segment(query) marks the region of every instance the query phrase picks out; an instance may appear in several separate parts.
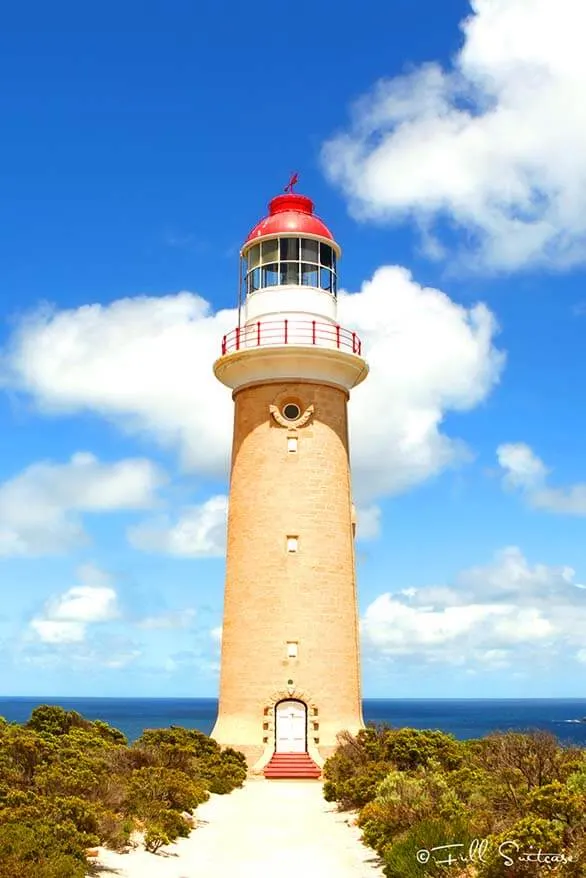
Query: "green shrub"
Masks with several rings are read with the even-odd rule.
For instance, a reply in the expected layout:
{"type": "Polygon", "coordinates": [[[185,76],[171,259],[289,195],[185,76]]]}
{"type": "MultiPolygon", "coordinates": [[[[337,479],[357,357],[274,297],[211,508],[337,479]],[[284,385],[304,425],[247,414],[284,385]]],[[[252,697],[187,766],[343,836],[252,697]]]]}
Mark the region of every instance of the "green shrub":
{"type": "MultiPolygon", "coordinates": [[[[487,838],[489,846],[485,864],[480,868],[479,875],[483,878],[526,878],[542,874],[551,874],[550,869],[545,865],[533,862],[525,862],[519,858],[524,852],[535,853],[540,850],[553,853],[563,853],[565,848],[563,826],[560,822],[532,816],[527,816],[515,822],[501,832],[487,838]]],[[[565,869],[556,869],[554,875],[566,875],[570,872],[565,869]]]]}
{"type": "Polygon", "coordinates": [[[360,808],[375,797],[378,786],[388,773],[390,767],[388,763],[371,763],[366,765],[360,773],[356,773],[344,780],[334,781],[325,781],[324,786],[324,796],[327,801],[337,801],[342,809],[351,809],[360,808]]]}
{"type": "Polygon", "coordinates": [[[449,875],[453,878],[494,878],[554,875],[566,878],[586,878],[586,751],[561,745],[553,736],[543,731],[493,733],[486,738],[460,742],[440,732],[371,727],[355,736],[345,733],[339,737],[339,746],[324,766],[324,797],[344,807],[361,807],[358,821],[364,842],[384,857],[387,876],[449,875]],[[464,862],[449,864],[439,862],[417,863],[416,851],[454,842],[465,846],[474,840],[484,842],[483,861],[464,862]],[[514,839],[522,851],[548,851],[566,856],[567,862],[553,866],[519,860],[507,864],[499,846],[514,839]]]}
{"type": "Polygon", "coordinates": [[[380,854],[401,833],[427,819],[436,818],[447,820],[464,819],[465,807],[455,791],[448,785],[446,777],[436,768],[421,769],[411,774],[395,770],[390,771],[378,786],[375,799],[364,806],[359,815],[358,824],[363,830],[363,840],[380,854]]]}
{"type": "Polygon", "coordinates": [[[384,872],[387,878],[428,878],[428,876],[457,876],[465,867],[466,858],[475,858],[471,848],[475,836],[465,820],[449,821],[438,819],[430,819],[418,823],[385,849],[384,854],[384,872]],[[445,849],[445,845],[456,845],[445,849]],[[433,848],[444,848],[438,851],[433,848]]]}
{"type": "Polygon", "coordinates": [[[230,749],[222,750],[216,742],[197,731],[177,728],[146,731],[138,742],[129,747],[123,734],[102,721],[90,722],[76,712],[45,705],[35,709],[26,725],[11,724],[0,718],[0,878],[84,878],[88,867],[85,851],[100,844],[123,850],[136,829],[144,829],[146,849],[153,850],[189,833],[190,823],[183,815],[208,799],[210,791],[225,793],[242,784],[246,776],[246,760],[242,754],[230,749]]]}
{"type": "Polygon", "coordinates": [[[431,762],[437,763],[444,769],[449,771],[461,767],[464,756],[464,749],[461,742],[457,741],[453,736],[436,730],[421,730],[407,728],[398,730],[388,730],[384,740],[384,760],[392,763],[399,770],[408,771],[427,766],[431,762]]]}
{"type": "Polygon", "coordinates": [[[154,853],[162,846],[170,844],[178,838],[188,836],[191,828],[189,824],[181,815],[174,811],[170,810],[162,810],[157,813],[153,814],[146,825],[144,840],[145,849],[154,853]]]}
{"type": "Polygon", "coordinates": [[[162,810],[191,811],[209,798],[209,794],[203,785],[178,770],[159,767],[148,767],[135,770],[129,779],[125,807],[126,813],[148,818],[154,813],[158,813],[162,810]]]}
{"type": "Polygon", "coordinates": [[[0,878],[84,878],[86,871],[84,840],[75,832],[75,827],[64,824],[55,825],[37,821],[30,826],[19,823],[0,823],[0,878]]]}

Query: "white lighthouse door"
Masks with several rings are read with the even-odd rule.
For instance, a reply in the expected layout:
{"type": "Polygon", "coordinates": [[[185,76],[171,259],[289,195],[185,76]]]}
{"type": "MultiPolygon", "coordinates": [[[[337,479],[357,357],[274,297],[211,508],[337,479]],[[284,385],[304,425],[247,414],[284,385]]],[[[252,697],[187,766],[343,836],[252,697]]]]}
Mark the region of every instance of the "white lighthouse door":
{"type": "Polygon", "coordinates": [[[306,752],[306,706],[298,701],[286,701],[278,704],[276,708],[276,752],[306,752]]]}

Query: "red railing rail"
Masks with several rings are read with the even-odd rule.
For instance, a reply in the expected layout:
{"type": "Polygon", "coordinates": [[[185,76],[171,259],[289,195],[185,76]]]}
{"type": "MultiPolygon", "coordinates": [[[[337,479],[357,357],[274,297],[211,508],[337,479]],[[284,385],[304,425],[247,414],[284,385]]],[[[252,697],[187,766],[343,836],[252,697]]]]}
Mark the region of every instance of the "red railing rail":
{"type": "Polygon", "coordinates": [[[312,345],[350,351],[354,354],[361,355],[361,340],[355,332],[343,328],[339,325],[315,321],[285,319],[276,321],[257,321],[234,329],[222,337],[222,356],[245,348],[286,345],[308,346],[312,345]]]}

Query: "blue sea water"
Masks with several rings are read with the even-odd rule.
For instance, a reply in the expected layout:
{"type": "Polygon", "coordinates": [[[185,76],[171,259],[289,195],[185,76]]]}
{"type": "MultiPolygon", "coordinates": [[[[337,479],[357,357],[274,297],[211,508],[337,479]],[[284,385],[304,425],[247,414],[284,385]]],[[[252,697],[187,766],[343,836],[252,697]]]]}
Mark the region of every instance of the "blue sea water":
{"type": "MultiPolygon", "coordinates": [[[[410,700],[378,699],[365,699],[363,703],[365,722],[385,723],[395,727],[409,727],[421,729],[439,729],[462,739],[480,737],[494,730],[539,728],[555,734],[561,742],[586,747],[586,723],[580,723],[579,719],[586,718],[586,699],[414,699],[410,700]]],[[[0,697],[0,715],[12,722],[25,722],[34,708],[40,704],[57,704],[69,710],[75,710],[89,719],[100,719],[121,730],[132,742],[147,728],[159,728],[174,725],[197,729],[207,734],[211,732],[217,714],[217,699],[161,698],[62,698],[0,697]]]]}

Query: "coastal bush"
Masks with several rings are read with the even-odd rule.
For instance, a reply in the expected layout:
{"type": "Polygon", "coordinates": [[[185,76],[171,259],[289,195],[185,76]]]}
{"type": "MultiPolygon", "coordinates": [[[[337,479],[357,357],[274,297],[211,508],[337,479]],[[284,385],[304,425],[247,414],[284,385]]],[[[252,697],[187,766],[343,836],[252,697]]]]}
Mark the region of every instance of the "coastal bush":
{"type": "Polygon", "coordinates": [[[86,850],[101,845],[123,850],[137,830],[143,832],[145,847],[152,852],[190,832],[189,812],[208,799],[211,792],[226,793],[243,784],[246,776],[245,756],[229,748],[224,750],[214,741],[198,731],[176,728],[145,731],[138,741],[130,745],[123,734],[102,721],[89,721],[78,713],[51,704],[35,708],[26,724],[9,723],[0,717],[0,878],[84,878],[88,868],[86,850]]]}
{"type": "Polygon", "coordinates": [[[329,779],[328,769],[332,770],[327,761],[324,767],[324,775],[326,779],[324,785],[324,796],[327,801],[336,801],[342,809],[351,809],[360,808],[373,799],[380,783],[388,773],[390,766],[388,762],[374,762],[366,764],[362,769],[345,778],[329,779]]]}
{"type": "Polygon", "coordinates": [[[586,752],[578,747],[562,747],[554,736],[540,731],[494,733],[482,739],[460,742],[443,733],[371,727],[355,735],[341,734],[337,749],[324,765],[324,798],[337,802],[342,809],[359,808],[357,821],[364,841],[382,857],[384,872],[390,878],[448,875],[452,878],[520,878],[550,874],[567,878],[586,878],[586,752]],[[432,848],[450,844],[459,845],[450,864],[442,863],[432,848]],[[559,855],[554,863],[532,862],[540,848],[559,855]],[[531,855],[523,858],[523,850],[531,855]]]}
{"type": "Polygon", "coordinates": [[[392,845],[388,845],[384,850],[385,874],[388,878],[434,878],[435,876],[462,875],[467,868],[466,860],[473,860],[474,856],[473,850],[474,834],[465,820],[450,821],[439,819],[426,819],[400,835],[392,845]],[[444,848],[447,844],[455,847],[444,848]]]}
{"type": "Polygon", "coordinates": [[[194,780],[180,770],[161,767],[145,767],[133,771],[128,781],[127,794],[124,806],[125,813],[147,818],[161,810],[191,811],[208,799],[209,794],[201,782],[194,780]]]}
{"type": "Polygon", "coordinates": [[[215,741],[196,730],[189,730],[177,727],[166,729],[146,730],[136,742],[134,748],[152,759],[152,764],[178,769],[187,772],[200,780],[206,789],[216,794],[226,794],[243,784],[247,774],[246,760],[243,754],[231,748],[222,749],[215,741]]]}
{"type": "Polygon", "coordinates": [[[191,829],[189,824],[182,815],[172,810],[160,810],[150,818],[147,824],[144,839],[144,843],[145,849],[153,853],[163,846],[172,843],[180,837],[187,837],[191,829]]]}
{"type": "MultiPolygon", "coordinates": [[[[568,853],[565,843],[563,826],[558,822],[531,815],[522,818],[497,835],[489,836],[486,862],[479,867],[479,878],[527,878],[538,875],[545,869],[545,874],[551,874],[551,864],[539,861],[539,852],[552,853],[568,853]]],[[[572,874],[573,864],[555,863],[555,875],[567,876],[572,874]],[[567,864],[571,869],[565,868],[567,864]]]]}
{"type": "Polygon", "coordinates": [[[35,820],[31,825],[13,822],[0,823],[0,878],[84,878],[86,871],[86,865],[83,845],[80,839],[75,840],[75,826],[66,824],[53,825],[43,820],[35,820]]]}
{"type": "Polygon", "coordinates": [[[384,726],[364,728],[355,736],[343,732],[339,737],[339,745],[335,753],[327,759],[324,768],[324,794],[327,801],[337,801],[343,809],[360,808],[375,797],[378,783],[392,770],[411,771],[433,764],[449,771],[461,766],[466,754],[464,745],[451,736],[438,731],[423,731],[411,729],[394,729],[384,726]]]}
{"type": "Polygon", "coordinates": [[[433,817],[449,820],[462,819],[466,812],[465,806],[442,774],[438,763],[421,768],[412,774],[393,769],[378,785],[375,798],[363,807],[358,818],[358,824],[363,830],[363,841],[382,855],[395,836],[399,835],[414,825],[433,817]]]}

